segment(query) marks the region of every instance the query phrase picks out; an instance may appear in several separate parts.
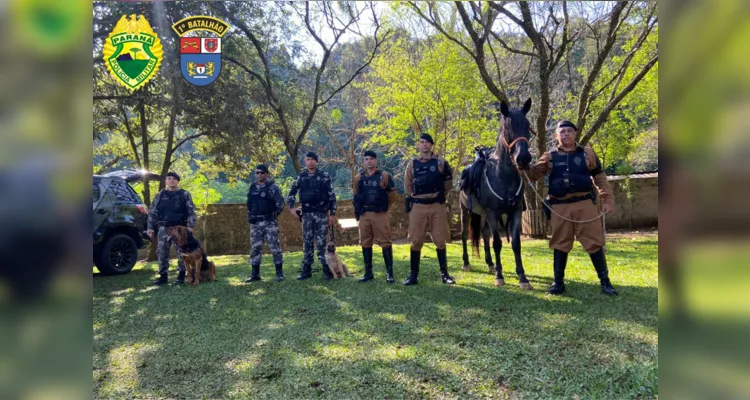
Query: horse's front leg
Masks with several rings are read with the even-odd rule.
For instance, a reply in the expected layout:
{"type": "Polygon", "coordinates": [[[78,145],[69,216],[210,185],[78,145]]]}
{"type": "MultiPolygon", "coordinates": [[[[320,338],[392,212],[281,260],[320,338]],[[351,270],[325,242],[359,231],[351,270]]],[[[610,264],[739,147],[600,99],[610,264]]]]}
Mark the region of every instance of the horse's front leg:
{"type": "Polygon", "coordinates": [[[499,287],[505,284],[504,278],[502,272],[502,263],[500,258],[500,254],[502,249],[502,242],[498,230],[498,214],[491,210],[487,210],[487,221],[489,222],[491,231],[493,236],[493,248],[495,252],[496,263],[495,268],[495,276],[494,285],[499,287]]]}
{"type": "Polygon", "coordinates": [[[518,276],[520,288],[523,290],[531,290],[532,286],[525,275],[521,254],[521,242],[520,237],[522,211],[517,211],[512,214],[509,219],[511,233],[512,233],[511,245],[513,250],[516,267],[516,272],[518,276]]]}
{"type": "Polygon", "coordinates": [[[468,237],[468,233],[471,216],[471,212],[462,205],[461,208],[461,218],[462,230],[461,234],[463,257],[463,271],[470,271],[471,267],[470,266],[469,256],[467,246],[468,237]]]}
{"type": "Polygon", "coordinates": [[[495,271],[494,264],[492,259],[492,255],[490,247],[490,239],[492,233],[489,224],[485,221],[483,228],[483,236],[485,256],[485,260],[488,267],[488,273],[494,273],[495,271]]]}

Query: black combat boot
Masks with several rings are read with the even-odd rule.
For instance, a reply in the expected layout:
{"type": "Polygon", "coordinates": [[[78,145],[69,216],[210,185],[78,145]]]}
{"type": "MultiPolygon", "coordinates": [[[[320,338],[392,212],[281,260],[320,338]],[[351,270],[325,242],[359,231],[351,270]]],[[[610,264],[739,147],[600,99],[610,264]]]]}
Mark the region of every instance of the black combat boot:
{"type": "Polygon", "coordinates": [[[444,284],[455,284],[455,280],[448,274],[447,267],[446,249],[437,249],[436,251],[441,273],[441,279],[444,284]]]}
{"type": "Polygon", "coordinates": [[[363,247],[362,250],[364,265],[365,272],[363,277],[358,281],[362,282],[366,282],[373,279],[373,264],[372,266],[373,251],[372,247],[366,248],[363,247]]]}
{"type": "Polygon", "coordinates": [[[322,265],[322,269],[323,275],[322,279],[326,281],[331,280],[333,277],[329,267],[326,263],[323,262],[322,265]]]}
{"type": "Polygon", "coordinates": [[[555,249],[554,252],[554,262],[553,266],[554,276],[554,283],[550,287],[546,293],[553,295],[557,295],[561,294],[565,292],[564,277],[565,268],[567,263],[568,253],[563,252],[555,249]]]}
{"type": "Polygon", "coordinates": [[[251,277],[245,280],[245,283],[249,283],[262,280],[260,276],[260,265],[252,265],[251,277]]]}
{"type": "Polygon", "coordinates": [[[595,268],[601,284],[601,291],[605,294],[612,296],[617,295],[616,291],[611,284],[608,275],[608,270],[605,256],[603,247],[596,252],[589,255],[595,268]]]}
{"type": "Polygon", "coordinates": [[[312,277],[311,269],[311,265],[307,264],[303,264],[301,273],[298,277],[297,280],[303,280],[308,279],[312,277]]]}
{"type": "Polygon", "coordinates": [[[410,285],[414,285],[418,284],[419,267],[421,255],[421,251],[411,250],[410,255],[410,267],[411,271],[409,276],[406,281],[403,282],[403,285],[409,286],[410,285]]]}
{"type": "Polygon", "coordinates": [[[393,258],[392,247],[387,247],[382,249],[383,258],[386,268],[386,282],[392,285],[395,281],[393,274],[393,258]]]}
{"type": "Polygon", "coordinates": [[[186,271],[182,270],[183,271],[178,271],[178,276],[175,281],[174,284],[184,284],[185,282],[186,271]]]}
{"type": "Polygon", "coordinates": [[[284,280],[283,271],[283,264],[279,263],[280,264],[275,264],[276,272],[276,279],[279,283],[280,282],[284,280]]]}
{"type": "Polygon", "coordinates": [[[157,280],[153,281],[153,285],[157,286],[161,286],[167,284],[168,282],[168,277],[167,273],[163,273],[165,274],[160,274],[160,276],[157,280]]]}

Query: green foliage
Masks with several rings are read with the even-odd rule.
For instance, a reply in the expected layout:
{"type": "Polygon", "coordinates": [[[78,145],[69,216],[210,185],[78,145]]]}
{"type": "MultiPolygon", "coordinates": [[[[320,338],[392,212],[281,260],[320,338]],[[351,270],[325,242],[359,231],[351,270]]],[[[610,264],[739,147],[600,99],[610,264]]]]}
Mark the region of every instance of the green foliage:
{"type": "MultiPolygon", "coordinates": [[[[643,166],[656,164],[657,157],[656,153],[642,153],[641,157],[649,156],[649,160],[641,159],[638,168],[631,164],[630,159],[639,142],[636,138],[643,132],[651,129],[658,122],[658,63],[644,77],[640,82],[614,109],[607,120],[590,142],[602,162],[605,169],[615,169],[620,173],[636,170],[641,170],[643,166]]],[[[623,26],[621,34],[622,42],[616,54],[605,62],[601,72],[594,85],[594,91],[601,90],[601,94],[589,105],[589,115],[598,115],[614,94],[622,90],[651,58],[655,54],[658,41],[658,25],[634,56],[621,80],[614,79],[620,66],[631,51],[640,33],[640,26],[626,22],[623,26]]],[[[571,108],[563,113],[563,117],[575,120],[577,111],[571,108]]],[[[588,75],[584,65],[577,68],[583,79],[588,75]]],[[[568,93],[568,103],[576,104],[576,94],[568,93]]],[[[593,124],[593,120],[589,119],[587,125],[593,124]]],[[[594,52],[594,47],[586,50],[594,52]]]]}
{"type": "Polygon", "coordinates": [[[461,166],[473,160],[472,148],[479,144],[494,145],[497,133],[498,121],[488,118],[486,107],[494,99],[479,78],[472,60],[465,54],[456,50],[455,45],[440,36],[435,36],[423,41],[414,41],[401,38],[396,41],[373,62],[373,70],[366,78],[366,87],[372,102],[367,109],[367,115],[373,121],[365,130],[371,133],[370,142],[389,150],[390,154],[412,155],[416,152],[415,143],[420,133],[430,133],[436,140],[436,151],[442,154],[453,166],[461,166]]]}

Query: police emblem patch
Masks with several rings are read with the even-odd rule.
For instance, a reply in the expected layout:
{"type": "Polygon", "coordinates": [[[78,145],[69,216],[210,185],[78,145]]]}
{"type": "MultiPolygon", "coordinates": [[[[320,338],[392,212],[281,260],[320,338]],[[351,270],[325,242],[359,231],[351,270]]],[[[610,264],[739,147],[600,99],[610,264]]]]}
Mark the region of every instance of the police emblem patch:
{"type": "Polygon", "coordinates": [[[163,48],[159,38],[143,15],[123,15],[107,38],[103,47],[103,57],[107,68],[118,83],[133,91],[144,85],[155,76],[161,64],[163,57],[163,48]]]}
{"type": "Polygon", "coordinates": [[[266,193],[265,192],[261,192],[260,196],[262,197],[266,197],[266,193]]]}
{"type": "Polygon", "coordinates": [[[221,70],[221,38],[227,31],[229,27],[224,21],[208,16],[192,16],[179,21],[172,25],[173,30],[180,36],[179,47],[182,75],[189,83],[199,86],[209,85],[217,79],[221,70]],[[217,37],[205,35],[201,36],[193,33],[211,32],[217,37]]]}
{"type": "Polygon", "coordinates": [[[433,172],[437,169],[433,166],[431,166],[430,169],[431,172],[433,172]]]}
{"type": "Polygon", "coordinates": [[[581,164],[581,159],[579,157],[575,157],[574,159],[574,163],[578,166],[582,165],[581,164]]]}

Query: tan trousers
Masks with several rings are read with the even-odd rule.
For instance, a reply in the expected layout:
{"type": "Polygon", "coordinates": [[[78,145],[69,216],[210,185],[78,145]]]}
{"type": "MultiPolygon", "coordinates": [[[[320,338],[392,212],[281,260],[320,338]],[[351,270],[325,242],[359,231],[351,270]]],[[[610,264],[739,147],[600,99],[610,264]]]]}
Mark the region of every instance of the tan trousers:
{"type": "Polygon", "coordinates": [[[596,219],[593,221],[585,223],[575,223],[564,220],[554,214],[557,213],[569,219],[576,220],[588,220],[597,216],[599,212],[597,205],[590,200],[583,200],[574,203],[564,204],[556,204],[551,207],[554,212],[551,217],[552,236],[549,245],[551,249],[556,249],[563,252],[570,252],[573,246],[574,239],[577,239],[588,253],[595,253],[604,246],[605,242],[604,233],[601,219],[596,219]]]}
{"type": "Polygon", "coordinates": [[[411,244],[411,250],[420,251],[424,243],[428,231],[437,249],[444,249],[449,236],[447,215],[446,210],[444,205],[439,203],[431,204],[415,204],[409,214],[409,224],[408,237],[411,244]]]}
{"type": "Polygon", "coordinates": [[[358,226],[359,230],[360,244],[362,248],[369,248],[373,246],[373,241],[382,248],[390,247],[392,243],[390,229],[388,213],[384,212],[377,213],[375,212],[365,212],[360,218],[358,226]]]}

